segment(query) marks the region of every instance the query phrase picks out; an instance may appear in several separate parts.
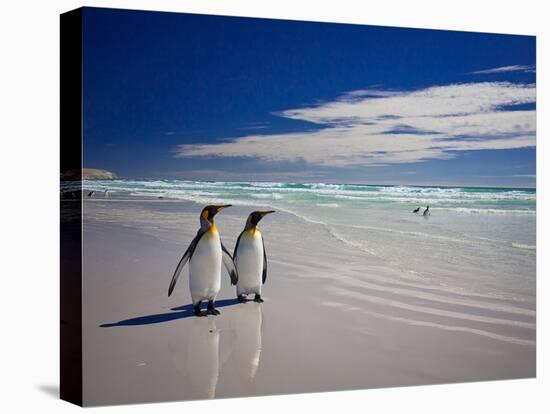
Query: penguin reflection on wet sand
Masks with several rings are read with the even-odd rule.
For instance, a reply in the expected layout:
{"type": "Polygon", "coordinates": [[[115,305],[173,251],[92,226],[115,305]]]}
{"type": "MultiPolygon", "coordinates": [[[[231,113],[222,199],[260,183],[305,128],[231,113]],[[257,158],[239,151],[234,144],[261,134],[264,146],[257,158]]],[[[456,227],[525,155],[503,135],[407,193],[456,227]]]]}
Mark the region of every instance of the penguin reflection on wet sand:
{"type": "Polygon", "coordinates": [[[215,308],[215,301],[221,287],[221,267],[222,261],[231,278],[231,284],[236,284],[238,280],[237,272],[231,255],[223,245],[214,220],[215,214],[232,205],[210,205],[203,209],[200,216],[200,222],[201,226],[196,235],[182,257],[177,266],[169,287],[168,296],[172,294],[177,281],[185,264],[189,261],[189,286],[193,305],[193,309],[196,316],[217,315],[221,313],[215,308]],[[201,312],[201,304],[202,300],[208,300],[206,315],[201,312]]]}
{"type": "Polygon", "coordinates": [[[183,370],[188,376],[192,392],[194,398],[214,398],[218,381],[220,369],[220,330],[217,329],[213,318],[195,319],[189,324],[187,339],[188,337],[187,347],[184,360],[182,361],[174,361],[177,369],[183,370]],[[182,362],[186,364],[180,367],[182,362]]]}
{"type": "Polygon", "coordinates": [[[262,285],[266,282],[267,274],[267,257],[265,249],[264,240],[258,226],[259,221],[265,216],[276,211],[253,211],[248,217],[244,229],[238,237],[233,255],[235,264],[239,278],[237,284],[237,299],[241,302],[246,301],[246,295],[255,293],[254,301],[259,303],[263,302],[261,295],[262,285]]]}
{"type": "Polygon", "coordinates": [[[235,311],[233,325],[233,329],[235,333],[235,339],[232,356],[237,365],[240,378],[246,383],[253,383],[259,366],[262,348],[262,306],[258,303],[252,303],[245,306],[241,306],[235,311]]]}

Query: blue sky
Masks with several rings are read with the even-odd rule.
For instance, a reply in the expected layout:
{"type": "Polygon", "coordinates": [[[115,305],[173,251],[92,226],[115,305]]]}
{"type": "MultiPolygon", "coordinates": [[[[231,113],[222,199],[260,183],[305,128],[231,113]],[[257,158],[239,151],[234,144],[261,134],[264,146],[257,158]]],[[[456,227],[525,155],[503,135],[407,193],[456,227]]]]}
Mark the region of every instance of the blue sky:
{"type": "Polygon", "coordinates": [[[84,166],[108,169],[126,178],[178,178],[219,180],[239,180],[507,186],[535,186],[535,37],[258,19],[85,8],[84,21],[84,166]]]}

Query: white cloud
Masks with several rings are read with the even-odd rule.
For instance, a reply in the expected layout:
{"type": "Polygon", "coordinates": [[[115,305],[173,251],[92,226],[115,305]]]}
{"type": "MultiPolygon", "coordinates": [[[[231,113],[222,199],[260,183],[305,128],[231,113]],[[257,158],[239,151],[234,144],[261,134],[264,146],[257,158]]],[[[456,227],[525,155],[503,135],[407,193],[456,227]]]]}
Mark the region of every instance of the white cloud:
{"type": "Polygon", "coordinates": [[[511,72],[535,72],[535,65],[510,65],[506,66],[470,72],[472,74],[495,74],[511,72]]]}
{"type": "Polygon", "coordinates": [[[324,126],[320,130],[306,132],[266,135],[252,135],[211,144],[179,145],[176,150],[176,157],[253,157],[272,162],[287,161],[301,161],[320,166],[365,166],[420,162],[430,159],[449,159],[455,157],[457,151],[472,150],[509,149],[535,146],[536,117],[535,110],[509,110],[510,106],[535,102],[535,86],[502,82],[484,82],[433,87],[415,91],[351,91],[334,101],[315,106],[282,111],[276,115],[288,118],[305,121],[324,126]]]}

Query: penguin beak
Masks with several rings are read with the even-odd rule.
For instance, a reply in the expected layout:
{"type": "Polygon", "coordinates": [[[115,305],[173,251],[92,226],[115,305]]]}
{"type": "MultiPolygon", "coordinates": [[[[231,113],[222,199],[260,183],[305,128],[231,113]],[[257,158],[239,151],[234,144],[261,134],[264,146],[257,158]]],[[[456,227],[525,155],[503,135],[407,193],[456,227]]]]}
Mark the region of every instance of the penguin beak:
{"type": "Polygon", "coordinates": [[[221,211],[226,208],[233,206],[229,204],[227,205],[216,206],[216,213],[220,212],[221,211]]]}
{"type": "Polygon", "coordinates": [[[273,211],[260,211],[256,213],[260,215],[259,216],[254,224],[257,224],[263,217],[267,215],[276,212],[272,210],[273,211]]]}

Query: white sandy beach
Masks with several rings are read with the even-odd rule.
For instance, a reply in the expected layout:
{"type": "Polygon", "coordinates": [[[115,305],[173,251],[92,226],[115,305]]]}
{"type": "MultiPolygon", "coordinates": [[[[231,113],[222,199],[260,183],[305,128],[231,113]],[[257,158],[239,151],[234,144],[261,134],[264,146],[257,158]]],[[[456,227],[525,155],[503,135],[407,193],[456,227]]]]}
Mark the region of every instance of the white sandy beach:
{"type": "MultiPolygon", "coordinates": [[[[234,288],[224,270],[218,304],[221,315],[198,319],[192,316],[185,269],[173,295],[167,296],[168,285],[177,262],[196,232],[202,205],[179,200],[117,200],[89,199],[84,204],[83,348],[84,366],[84,405],[98,405],[313,392],[531,377],[535,375],[535,322],[534,281],[525,287],[526,295],[495,295],[455,288],[390,266],[378,257],[339,240],[323,226],[281,211],[261,221],[269,262],[268,278],[263,292],[265,303],[236,304],[234,288]]],[[[235,206],[220,213],[215,219],[224,243],[230,252],[252,206],[235,206]]]]}

